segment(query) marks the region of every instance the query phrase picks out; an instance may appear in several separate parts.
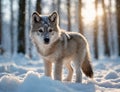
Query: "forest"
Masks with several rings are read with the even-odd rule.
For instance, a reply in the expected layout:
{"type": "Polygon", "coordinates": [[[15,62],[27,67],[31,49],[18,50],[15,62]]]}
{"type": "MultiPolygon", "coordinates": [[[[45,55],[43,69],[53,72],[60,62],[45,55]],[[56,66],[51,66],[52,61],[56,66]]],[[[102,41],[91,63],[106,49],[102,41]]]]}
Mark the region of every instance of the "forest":
{"type": "Polygon", "coordinates": [[[0,54],[3,55],[13,56],[13,55],[21,53],[26,55],[32,58],[33,57],[37,54],[37,52],[31,42],[29,35],[31,24],[31,16],[34,11],[36,11],[40,13],[41,14],[49,14],[53,11],[57,11],[59,15],[60,22],[59,23],[60,27],[68,31],[74,31],[79,32],[84,35],[87,39],[90,45],[90,49],[91,51],[92,57],[98,59],[106,57],[114,58],[115,57],[119,57],[120,55],[120,25],[119,27],[120,21],[120,0],[69,0],[0,0],[0,54]]]}

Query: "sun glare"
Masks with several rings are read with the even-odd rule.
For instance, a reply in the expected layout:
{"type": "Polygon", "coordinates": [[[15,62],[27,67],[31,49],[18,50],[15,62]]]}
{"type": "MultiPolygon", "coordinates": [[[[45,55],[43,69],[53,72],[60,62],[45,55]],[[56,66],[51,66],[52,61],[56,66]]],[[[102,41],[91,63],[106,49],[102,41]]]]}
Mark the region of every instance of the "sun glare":
{"type": "Polygon", "coordinates": [[[93,21],[94,21],[96,15],[96,11],[95,13],[94,9],[88,9],[90,8],[86,9],[83,9],[82,15],[83,17],[83,19],[85,23],[89,23],[93,21]]]}
{"type": "Polygon", "coordinates": [[[96,14],[95,10],[94,5],[93,3],[86,3],[85,7],[82,9],[82,15],[84,23],[87,23],[88,24],[94,21],[96,14]]]}
{"type": "Polygon", "coordinates": [[[98,4],[98,9],[96,13],[94,2],[85,2],[85,5],[82,9],[82,14],[83,20],[85,24],[90,24],[94,21],[96,16],[101,17],[103,14],[102,5],[100,4],[98,4]]]}
{"type": "Polygon", "coordinates": [[[103,15],[103,11],[102,6],[101,4],[98,4],[97,16],[100,17],[103,15]]]}

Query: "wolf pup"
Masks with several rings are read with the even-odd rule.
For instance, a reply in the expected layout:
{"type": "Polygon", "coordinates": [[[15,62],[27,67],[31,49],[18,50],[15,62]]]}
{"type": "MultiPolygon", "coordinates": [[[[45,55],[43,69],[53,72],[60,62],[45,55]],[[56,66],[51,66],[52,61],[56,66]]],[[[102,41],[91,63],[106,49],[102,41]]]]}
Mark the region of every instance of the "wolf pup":
{"type": "Polygon", "coordinates": [[[51,77],[52,69],[52,63],[56,64],[55,65],[54,70],[54,79],[57,80],[62,80],[62,66],[65,65],[68,70],[68,74],[66,79],[64,80],[67,81],[71,81],[73,73],[73,69],[71,66],[71,62],[73,62],[72,64],[74,65],[76,76],[76,82],[82,82],[82,74],[81,69],[85,75],[91,78],[93,77],[93,71],[90,60],[90,53],[88,43],[84,36],[79,33],[75,32],[67,32],[59,28],[59,16],[57,12],[53,12],[52,14],[48,15],[40,15],[39,13],[35,12],[32,14],[32,24],[30,34],[31,39],[35,46],[36,46],[37,50],[43,59],[44,61],[45,71],[45,75],[51,77]]]}

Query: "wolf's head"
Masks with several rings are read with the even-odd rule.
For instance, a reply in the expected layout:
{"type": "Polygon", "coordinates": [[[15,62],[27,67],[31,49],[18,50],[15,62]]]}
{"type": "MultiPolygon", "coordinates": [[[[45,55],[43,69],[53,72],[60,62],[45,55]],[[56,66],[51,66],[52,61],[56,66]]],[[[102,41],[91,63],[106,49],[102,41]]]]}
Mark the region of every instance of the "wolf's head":
{"type": "Polygon", "coordinates": [[[52,14],[48,15],[40,15],[39,13],[35,12],[32,14],[32,25],[30,35],[33,41],[36,41],[38,43],[47,45],[52,43],[56,41],[59,37],[59,33],[58,22],[59,17],[57,13],[58,12],[53,12],[52,14]]]}

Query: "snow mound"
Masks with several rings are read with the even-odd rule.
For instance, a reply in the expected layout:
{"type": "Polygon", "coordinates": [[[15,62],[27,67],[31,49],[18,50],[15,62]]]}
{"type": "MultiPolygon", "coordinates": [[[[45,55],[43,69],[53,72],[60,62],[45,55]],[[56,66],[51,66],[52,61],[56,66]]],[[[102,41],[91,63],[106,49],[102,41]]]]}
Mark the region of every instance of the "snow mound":
{"type": "MultiPolygon", "coordinates": [[[[119,89],[119,92],[120,92],[120,83],[116,83],[109,81],[104,81],[100,83],[98,83],[96,84],[104,88],[110,88],[119,89]]],[[[111,92],[113,91],[108,91],[111,92]]]]}
{"type": "MultiPolygon", "coordinates": [[[[109,62],[105,62],[106,60],[99,61],[101,60],[99,60],[95,62],[93,62],[94,72],[94,78],[93,80],[89,80],[87,77],[83,76],[83,83],[74,83],[74,81],[70,82],[62,82],[54,80],[50,79],[52,78],[46,77],[44,75],[44,66],[42,60],[31,60],[21,55],[19,57],[19,55],[9,59],[11,58],[1,57],[0,55],[0,92],[120,92],[120,66],[119,62],[115,62],[115,60],[112,61],[108,63],[109,62]],[[112,66],[112,70],[111,68],[112,66]],[[109,64],[106,64],[107,63],[109,64]]],[[[73,75],[73,78],[75,78],[75,75],[73,75]]],[[[109,61],[108,59],[107,61],[109,61]]]]}
{"type": "Polygon", "coordinates": [[[105,77],[105,79],[115,79],[119,78],[119,77],[117,73],[118,72],[112,71],[110,71],[105,77]]]}
{"type": "Polygon", "coordinates": [[[69,88],[68,86],[63,83],[59,81],[54,81],[51,79],[47,77],[43,76],[42,77],[39,73],[33,72],[28,72],[23,79],[19,77],[16,77],[12,75],[7,75],[3,76],[0,80],[0,92],[40,92],[38,91],[45,92],[73,92],[74,90],[69,88]]]}
{"type": "Polygon", "coordinates": [[[61,82],[59,81],[53,81],[53,80],[49,78],[44,76],[40,76],[40,74],[33,72],[28,72],[26,75],[26,76],[23,81],[19,88],[18,89],[19,91],[17,92],[36,92],[34,91],[39,92],[39,91],[44,92],[73,92],[73,90],[68,88],[68,87],[61,82]]]}
{"type": "Polygon", "coordinates": [[[0,92],[14,92],[16,89],[17,91],[17,89],[21,82],[16,76],[10,75],[7,75],[3,76],[0,80],[0,92]]]}

